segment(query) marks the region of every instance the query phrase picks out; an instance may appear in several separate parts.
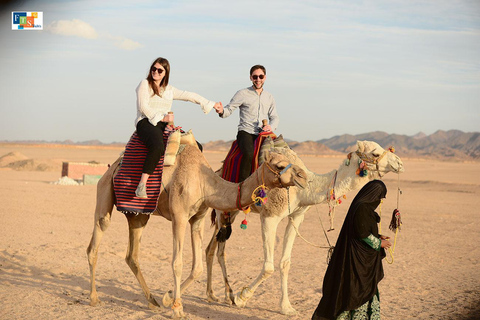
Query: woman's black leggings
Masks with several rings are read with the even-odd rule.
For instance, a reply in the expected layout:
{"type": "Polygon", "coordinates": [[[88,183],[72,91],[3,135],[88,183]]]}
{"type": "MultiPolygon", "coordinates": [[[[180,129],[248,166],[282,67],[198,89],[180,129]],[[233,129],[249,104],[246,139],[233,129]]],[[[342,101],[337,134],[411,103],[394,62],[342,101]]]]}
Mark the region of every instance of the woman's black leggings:
{"type": "Polygon", "coordinates": [[[154,171],[161,157],[165,152],[165,145],[163,139],[163,133],[167,124],[166,122],[158,122],[156,126],[152,125],[148,120],[148,118],[145,118],[137,123],[137,133],[140,139],[147,147],[148,151],[144,164],[142,172],[151,175],[154,171]]]}
{"type": "MultiPolygon", "coordinates": [[[[167,124],[168,123],[162,121],[158,122],[156,126],[152,125],[147,118],[145,118],[138,122],[136,127],[138,135],[140,139],[146,146],[148,150],[147,154],[142,171],[144,173],[151,175],[154,171],[160,159],[165,153],[165,146],[163,138],[163,133],[167,124]]],[[[203,151],[202,145],[197,141],[197,144],[200,150],[203,151]]]]}

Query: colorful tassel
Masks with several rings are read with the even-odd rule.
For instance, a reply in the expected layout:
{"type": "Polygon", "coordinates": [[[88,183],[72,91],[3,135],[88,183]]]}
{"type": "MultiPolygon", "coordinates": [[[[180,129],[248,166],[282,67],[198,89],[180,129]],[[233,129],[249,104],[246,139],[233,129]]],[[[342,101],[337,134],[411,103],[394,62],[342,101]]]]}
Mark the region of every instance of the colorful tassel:
{"type": "Polygon", "coordinates": [[[252,194],[252,199],[254,202],[256,206],[261,206],[267,202],[267,198],[266,187],[262,185],[258,187],[257,187],[252,194]]]}
{"type": "Polygon", "coordinates": [[[247,221],[248,220],[244,219],[241,224],[240,226],[242,230],[243,228],[245,230],[247,227],[247,221]]]}
{"type": "Polygon", "coordinates": [[[395,231],[396,229],[400,230],[401,224],[402,224],[400,212],[398,209],[395,209],[392,214],[392,218],[389,227],[390,230],[395,231]]]}

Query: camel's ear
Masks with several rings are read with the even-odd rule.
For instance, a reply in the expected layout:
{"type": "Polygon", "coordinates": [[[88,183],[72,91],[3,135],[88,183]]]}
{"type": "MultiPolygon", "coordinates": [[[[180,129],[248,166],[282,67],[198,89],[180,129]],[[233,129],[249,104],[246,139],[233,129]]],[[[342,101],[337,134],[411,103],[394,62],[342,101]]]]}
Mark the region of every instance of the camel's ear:
{"type": "Polygon", "coordinates": [[[365,151],[365,147],[363,142],[361,141],[357,141],[357,147],[359,152],[363,153],[365,151]]]}
{"type": "Polygon", "coordinates": [[[265,161],[266,162],[270,162],[272,158],[271,152],[269,151],[265,151],[265,157],[264,155],[265,161]]]}

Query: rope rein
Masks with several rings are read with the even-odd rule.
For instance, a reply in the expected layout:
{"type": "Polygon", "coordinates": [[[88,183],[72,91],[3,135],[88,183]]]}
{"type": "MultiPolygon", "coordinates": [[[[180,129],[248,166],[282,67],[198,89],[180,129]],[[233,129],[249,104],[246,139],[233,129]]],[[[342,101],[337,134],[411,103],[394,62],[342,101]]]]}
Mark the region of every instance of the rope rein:
{"type": "Polygon", "coordinates": [[[315,244],[309,241],[304,237],[300,234],[299,230],[290,214],[291,214],[290,201],[289,188],[287,188],[288,209],[289,217],[291,223],[293,227],[296,232],[297,236],[307,243],[315,247],[329,250],[327,256],[327,265],[329,261],[333,252],[334,246],[332,246],[328,238],[328,236],[326,232],[322,222],[320,213],[319,213],[316,204],[315,206],[324,234],[328,243],[328,247],[315,244]]]}
{"type": "MultiPolygon", "coordinates": [[[[395,234],[394,238],[393,247],[388,248],[388,251],[390,255],[391,259],[390,261],[386,256],[385,259],[389,264],[393,264],[394,260],[394,255],[397,239],[399,229],[401,224],[399,216],[398,217],[398,218],[394,216],[392,219],[398,219],[398,222],[395,227],[395,234]]],[[[394,211],[394,215],[399,214],[398,207],[399,209],[399,199],[402,192],[399,186],[400,183],[399,178],[400,175],[398,173],[397,186],[397,207],[394,211]]],[[[379,234],[381,234],[381,219],[378,225],[379,227],[379,234]]],[[[379,216],[381,217],[381,208],[383,201],[383,199],[380,204],[379,216]]]]}
{"type": "MultiPolygon", "coordinates": [[[[326,231],[325,230],[321,216],[315,204],[315,206],[324,234],[328,243],[328,247],[315,244],[309,241],[301,235],[298,228],[295,224],[294,220],[290,215],[291,213],[289,188],[287,188],[288,210],[290,222],[296,232],[297,236],[307,243],[315,247],[325,249],[329,249],[327,256],[327,264],[328,264],[334,249],[330,242],[326,231]]],[[[390,264],[393,264],[394,260],[394,254],[398,233],[401,223],[400,218],[400,214],[398,210],[399,206],[399,199],[402,192],[399,186],[400,182],[399,180],[400,176],[398,172],[397,189],[397,207],[394,211],[394,217],[392,217],[392,221],[395,217],[396,221],[395,225],[393,221],[390,225],[390,229],[395,229],[395,234],[393,248],[388,248],[391,258],[390,262],[386,257],[386,261],[390,264]],[[391,228],[393,224],[395,227],[391,228]]],[[[337,202],[335,192],[335,188],[338,171],[336,170],[327,190],[327,194],[326,197],[329,208],[330,226],[329,231],[333,230],[333,221],[335,213],[335,209],[337,202]]],[[[381,179],[382,176],[379,169],[378,162],[386,155],[388,151],[394,153],[394,148],[390,146],[389,150],[385,150],[378,158],[373,158],[369,157],[363,153],[356,151],[357,156],[366,163],[375,165],[378,174],[381,179]]],[[[346,165],[348,166],[350,162],[351,153],[350,152],[346,165]]],[[[379,223],[379,234],[381,234],[381,223],[379,223]]],[[[380,217],[381,215],[381,208],[383,200],[380,204],[380,217]]],[[[270,167],[269,169],[273,171],[270,167]]]]}

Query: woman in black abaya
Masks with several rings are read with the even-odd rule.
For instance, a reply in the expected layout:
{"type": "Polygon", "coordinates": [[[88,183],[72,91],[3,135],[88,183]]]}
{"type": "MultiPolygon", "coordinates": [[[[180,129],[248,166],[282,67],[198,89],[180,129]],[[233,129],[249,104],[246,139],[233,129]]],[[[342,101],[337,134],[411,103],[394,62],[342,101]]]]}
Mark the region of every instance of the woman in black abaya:
{"type": "Polygon", "coordinates": [[[379,180],[373,180],[368,183],[358,192],[349,209],[340,233],[324,278],[322,296],[318,306],[313,315],[311,320],[330,319],[380,319],[380,306],[378,288],[378,284],[384,276],[382,262],[386,254],[384,248],[388,248],[392,245],[388,240],[389,238],[378,234],[378,225],[380,218],[375,210],[386,195],[387,189],[384,183],[379,180]]]}

